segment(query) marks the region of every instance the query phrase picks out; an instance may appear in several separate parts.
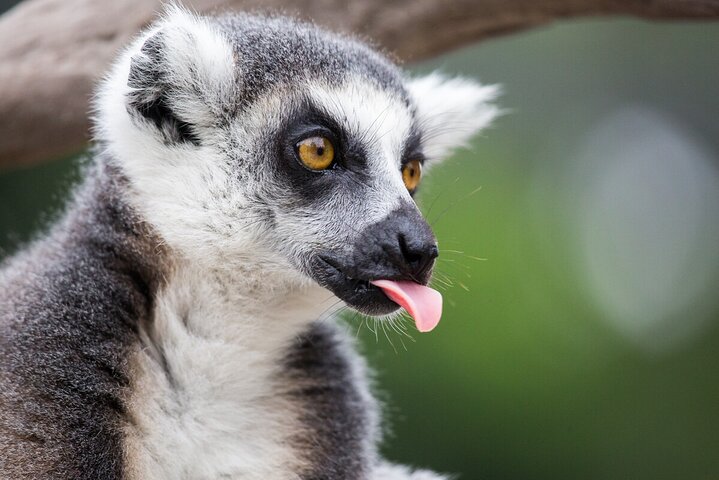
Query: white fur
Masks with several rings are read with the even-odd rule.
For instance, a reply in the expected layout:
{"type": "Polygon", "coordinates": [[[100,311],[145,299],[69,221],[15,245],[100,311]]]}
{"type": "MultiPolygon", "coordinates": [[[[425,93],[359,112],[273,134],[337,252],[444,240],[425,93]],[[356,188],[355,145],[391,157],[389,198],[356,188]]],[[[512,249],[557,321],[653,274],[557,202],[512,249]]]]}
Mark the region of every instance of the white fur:
{"type": "MultiPolygon", "coordinates": [[[[235,80],[234,55],[232,48],[219,31],[205,18],[193,16],[179,6],[170,5],[166,9],[163,19],[158,23],[156,28],[150,31],[150,35],[162,30],[163,42],[172,47],[163,52],[165,62],[173,67],[167,71],[167,82],[178,87],[172,97],[173,109],[179,117],[204,126],[210,125],[227,101],[233,98],[233,92],[236,87],[235,80]]],[[[131,55],[137,55],[138,51],[132,51],[131,55]]],[[[143,43],[136,43],[137,48],[143,43]]]]}
{"type": "Polygon", "coordinates": [[[134,354],[135,382],[130,410],[133,415],[132,427],[128,432],[128,463],[132,468],[133,479],[297,478],[303,462],[288,445],[300,431],[297,406],[283,399],[286,386],[282,381],[281,360],[301,332],[331,304],[328,293],[320,288],[284,291],[282,296],[272,286],[281,281],[264,271],[220,272],[186,265],[176,269],[163,292],[158,296],[151,330],[144,332],[145,346],[134,354]]]}
{"type": "Polygon", "coordinates": [[[475,135],[490,124],[501,112],[497,106],[491,103],[496,99],[500,92],[498,85],[482,85],[472,80],[459,77],[449,78],[436,72],[408,81],[408,89],[417,106],[417,117],[424,136],[423,144],[424,152],[431,163],[444,158],[454,149],[463,146],[475,135]]]}
{"type": "Polygon", "coordinates": [[[425,470],[413,470],[405,466],[384,463],[378,466],[373,475],[372,480],[449,480],[449,477],[425,470]]]}

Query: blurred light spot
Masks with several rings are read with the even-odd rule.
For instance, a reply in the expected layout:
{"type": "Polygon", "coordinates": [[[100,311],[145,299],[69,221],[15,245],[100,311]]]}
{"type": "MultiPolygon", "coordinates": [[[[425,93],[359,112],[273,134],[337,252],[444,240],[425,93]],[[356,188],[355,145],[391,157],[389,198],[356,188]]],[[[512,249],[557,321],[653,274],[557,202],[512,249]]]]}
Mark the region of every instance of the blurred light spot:
{"type": "Polygon", "coordinates": [[[605,313],[604,318],[623,336],[646,350],[655,352],[673,349],[695,338],[707,323],[716,307],[716,289],[719,279],[719,164],[706,149],[675,124],[652,110],[635,108],[622,111],[608,118],[594,130],[578,159],[571,181],[579,194],[574,222],[578,234],[580,263],[584,268],[591,295],[605,313]]]}

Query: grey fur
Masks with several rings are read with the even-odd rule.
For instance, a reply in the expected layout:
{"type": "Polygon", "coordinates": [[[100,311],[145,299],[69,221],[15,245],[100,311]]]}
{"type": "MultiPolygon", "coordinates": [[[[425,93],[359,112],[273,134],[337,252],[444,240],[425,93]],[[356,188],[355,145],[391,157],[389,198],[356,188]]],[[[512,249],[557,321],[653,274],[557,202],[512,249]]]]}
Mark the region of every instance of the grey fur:
{"type": "Polygon", "coordinates": [[[87,171],[85,183],[80,187],[65,216],[46,236],[4,264],[0,276],[0,454],[0,477],[20,479],[42,478],[107,479],[122,478],[123,468],[121,426],[126,421],[124,399],[130,381],[126,356],[129,346],[136,341],[139,322],[149,322],[153,295],[162,272],[160,250],[152,234],[123,199],[123,180],[116,171],[100,162],[87,171]]]}
{"type": "Polygon", "coordinates": [[[237,14],[218,17],[218,25],[230,40],[237,53],[238,71],[247,73],[242,76],[242,94],[239,100],[241,105],[250,103],[264,92],[278,84],[295,85],[301,77],[317,81],[323,79],[332,84],[338,84],[349,76],[359,77],[376,84],[384,90],[392,90],[401,95],[409,102],[405,88],[403,75],[397,67],[365,44],[350,37],[327,32],[315,26],[303,23],[288,17],[262,17],[245,14],[237,14]]]}

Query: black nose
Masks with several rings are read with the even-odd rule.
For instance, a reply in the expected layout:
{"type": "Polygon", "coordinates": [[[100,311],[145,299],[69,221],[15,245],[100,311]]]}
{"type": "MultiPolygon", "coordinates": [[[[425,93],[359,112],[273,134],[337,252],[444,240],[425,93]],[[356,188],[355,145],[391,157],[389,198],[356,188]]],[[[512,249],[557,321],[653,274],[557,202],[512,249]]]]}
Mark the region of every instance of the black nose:
{"type": "Polygon", "coordinates": [[[353,266],[352,277],[364,279],[408,280],[427,285],[430,279],[432,268],[438,255],[437,242],[430,227],[421,215],[414,203],[402,202],[398,207],[381,220],[365,228],[353,249],[353,266]]]}
{"type": "Polygon", "coordinates": [[[417,282],[424,283],[427,281],[435,260],[439,254],[437,245],[433,237],[427,239],[425,235],[408,237],[405,233],[399,233],[397,238],[399,251],[402,261],[401,269],[417,282]]]}

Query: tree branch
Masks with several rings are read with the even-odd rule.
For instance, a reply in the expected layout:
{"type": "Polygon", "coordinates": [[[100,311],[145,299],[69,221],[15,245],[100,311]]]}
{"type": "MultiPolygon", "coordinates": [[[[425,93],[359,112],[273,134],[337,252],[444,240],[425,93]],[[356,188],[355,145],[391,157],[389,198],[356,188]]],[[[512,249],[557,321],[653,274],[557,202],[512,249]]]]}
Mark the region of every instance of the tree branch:
{"type": "MultiPolygon", "coordinates": [[[[112,2],[99,2],[95,0],[26,0],[0,18],[0,160],[0,168],[30,165],[80,151],[88,141],[88,106],[93,86],[120,48],[160,10],[160,1],[120,0],[112,2]]],[[[540,25],[557,19],[585,15],[613,15],[626,14],[655,19],[716,19],[719,15],[719,0],[366,0],[354,2],[338,0],[196,0],[187,2],[188,6],[200,12],[211,12],[229,9],[280,11],[310,19],[335,30],[353,32],[372,39],[402,60],[419,60],[492,36],[540,25]]]]}

